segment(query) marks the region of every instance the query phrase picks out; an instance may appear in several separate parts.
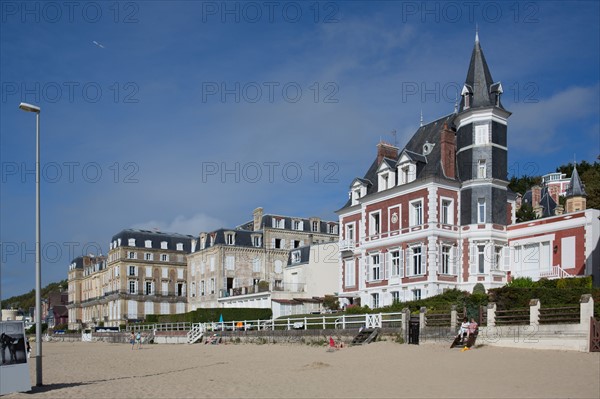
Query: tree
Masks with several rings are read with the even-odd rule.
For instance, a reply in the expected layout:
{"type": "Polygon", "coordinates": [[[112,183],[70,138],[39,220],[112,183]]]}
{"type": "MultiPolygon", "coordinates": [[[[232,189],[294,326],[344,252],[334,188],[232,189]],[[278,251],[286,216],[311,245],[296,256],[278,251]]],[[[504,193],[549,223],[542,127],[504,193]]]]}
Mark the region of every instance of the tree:
{"type": "Polygon", "coordinates": [[[516,211],[516,218],[518,223],[533,220],[537,218],[537,216],[534,211],[531,204],[527,203],[522,203],[520,209],[516,211]]]}
{"type": "Polygon", "coordinates": [[[511,178],[508,186],[513,192],[523,194],[534,185],[541,185],[541,176],[530,176],[524,175],[518,178],[514,176],[511,178]]]}
{"type": "MultiPolygon", "coordinates": [[[[600,162],[595,162],[592,164],[584,160],[577,164],[577,169],[583,184],[585,185],[585,190],[587,195],[586,202],[587,208],[591,208],[600,209],[600,162]]],[[[568,177],[572,176],[573,170],[573,165],[571,162],[566,165],[562,165],[557,168],[556,171],[564,174],[568,177]]]]}

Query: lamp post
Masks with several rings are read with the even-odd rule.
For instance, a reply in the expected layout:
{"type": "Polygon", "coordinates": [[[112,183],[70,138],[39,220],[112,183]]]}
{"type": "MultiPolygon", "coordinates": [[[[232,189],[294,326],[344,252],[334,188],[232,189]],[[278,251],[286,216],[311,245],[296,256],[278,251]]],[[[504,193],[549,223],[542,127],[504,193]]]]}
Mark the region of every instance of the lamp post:
{"type": "Polygon", "coordinates": [[[36,114],[36,245],[35,272],[36,276],[35,299],[36,338],[36,386],[42,386],[42,359],[41,318],[41,244],[40,213],[40,114],[41,110],[40,107],[26,103],[20,103],[19,108],[27,112],[32,112],[36,114]]]}

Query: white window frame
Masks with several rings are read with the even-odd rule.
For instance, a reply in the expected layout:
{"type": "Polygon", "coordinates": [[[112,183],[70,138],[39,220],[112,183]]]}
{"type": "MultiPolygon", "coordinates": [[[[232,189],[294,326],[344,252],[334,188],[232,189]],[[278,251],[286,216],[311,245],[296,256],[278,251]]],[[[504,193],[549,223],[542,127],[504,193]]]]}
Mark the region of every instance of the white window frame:
{"type": "Polygon", "coordinates": [[[477,163],[477,179],[483,179],[487,178],[487,164],[486,159],[479,159],[477,163]]]}
{"type": "Polygon", "coordinates": [[[381,210],[377,210],[369,213],[369,236],[373,236],[381,234],[382,227],[381,224],[381,210]],[[375,215],[377,215],[377,218],[378,222],[376,222],[375,215]]]}
{"type": "Polygon", "coordinates": [[[137,266],[130,265],[129,267],[128,265],[128,276],[137,276],[138,274],[138,270],[137,266]],[[132,272],[133,270],[133,274],[132,272]]]}
{"type": "Polygon", "coordinates": [[[260,258],[256,258],[254,259],[253,260],[253,273],[260,273],[261,269],[261,262],[260,258]]]}
{"type": "Polygon", "coordinates": [[[477,274],[485,274],[486,269],[485,267],[486,253],[486,249],[487,245],[482,244],[478,244],[476,248],[477,260],[477,274]]]}
{"type": "Polygon", "coordinates": [[[147,261],[153,261],[153,254],[151,253],[145,253],[144,255],[144,259],[147,261]]]}
{"type": "Polygon", "coordinates": [[[231,271],[235,270],[235,256],[231,255],[227,255],[225,259],[225,262],[226,270],[231,270],[231,271]]]}
{"type": "Polygon", "coordinates": [[[404,277],[404,254],[402,249],[396,248],[398,249],[393,249],[389,251],[389,255],[391,274],[392,277],[404,277]]]}
{"type": "Polygon", "coordinates": [[[137,259],[137,255],[135,251],[129,251],[128,254],[128,259],[137,259]]]}
{"type": "Polygon", "coordinates": [[[452,272],[452,246],[450,245],[442,244],[440,250],[440,269],[438,273],[448,275],[454,274],[452,272]]]}
{"type": "Polygon", "coordinates": [[[369,271],[370,281],[381,281],[382,279],[381,261],[382,255],[381,253],[370,253],[369,256],[369,271]],[[377,260],[377,263],[374,261],[377,260]]]}
{"type": "Polygon", "coordinates": [[[145,248],[152,248],[152,241],[150,240],[145,240],[145,248]]]}
{"type": "Polygon", "coordinates": [[[132,247],[136,247],[135,246],[136,239],[132,238],[128,239],[128,246],[132,247]]]}
{"type": "Polygon", "coordinates": [[[301,253],[298,249],[297,251],[292,251],[291,258],[291,263],[294,264],[300,263],[301,259],[301,253]]]}
{"type": "Polygon", "coordinates": [[[454,225],[454,216],[453,212],[454,208],[454,203],[453,199],[445,197],[441,197],[440,202],[440,223],[447,225],[454,225]]]}
{"type": "Polygon", "coordinates": [[[400,292],[398,291],[391,291],[392,303],[392,304],[397,303],[399,303],[401,301],[400,298],[400,292]]]}
{"type": "Polygon", "coordinates": [[[144,294],[147,295],[155,295],[154,282],[150,280],[146,280],[144,286],[144,294]],[[148,291],[148,284],[150,288],[148,291]]]}
{"type": "Polygon", "coordinates": [[[176,246],[176,250],[179,251],[183,251],[184,247],[183,249],[183,243],[177,243],[176,246]]]}
{"type": "Polygon", "coordinates": [[[168,249],[168,243],[166,241],[162,241],[161,244],[161,249],[168,249]]]}
{"type": "Polygon", "coordinates": [[[380,294],[378,293],[372,293],[371,296],[371,300],[372,308],[375,309],[380,307],[380,294]]]}
{"type": "Polygon", "coordinates": [[[128,293],[131,294],[137,294],[138,288],[138,284],[137,280],[128,280],[128,293]]]}
{"type": "Polygon", "coordinates": [[[423,199],[419,199],[410,202],[409,209],[410,209],[409,222],[411,227],[419,226],[423,224],[423,216],[424,212],[423,205],[423,199]],[[419,212],[416,211],[419,210],[419,212]]]}
{"type": "Polygon", "coordinates": [[[234,245],[235,243],[235,234],[233,233],[227,233],[226,236],[226,244],[229,245],[234,245]]]}
{"type": "Polygon", "coordinates": [[[486,202],[485,198],[478,198],[477,201],[477,223],[480,224],[485,224],[486,222],[486,202]]]}
{"type": "Polygon", "coordinates": [[[161,261],[168,262],[169,260],[169,255],[167,254],[161,254],[161,261]]]}
{"type": "Polygon", "coordinates": [[[420,300],[422,297],[422,293],[421,289],[414,289],[412,290],[413,296],[413,300],[420,300]]]}
{"type": "Polygon", "coordinates": [[[355,222],[351,222],[351,223],[346,224],[345,229],[345,239],[348,243],[348,241],[354,242],[355,240],[355,222]]]}
{"type": "Polygon", "coordinates": [[[409,266],[407,271],[410,271],[410,276],[420,276],[425,275],[425,271],[423,253],[423,247],[420,243],[419,245],[415,245],[410,247],[409,258],[409,266]]]}

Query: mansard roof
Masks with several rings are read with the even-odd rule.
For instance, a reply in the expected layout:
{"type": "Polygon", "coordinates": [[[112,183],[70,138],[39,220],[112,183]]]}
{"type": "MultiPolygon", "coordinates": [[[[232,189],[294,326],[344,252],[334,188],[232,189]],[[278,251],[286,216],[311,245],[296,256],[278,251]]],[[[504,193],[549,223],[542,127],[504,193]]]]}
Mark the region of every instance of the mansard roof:
{"type": "MultiPolygon", "coordinates": [[[[256,247],[253,245],[252,236],[258,235],[262,237],[262,232],[257,232],[249,230],[233,229],[224,229],[222,228],[207,234],[205,248],[209,248],[220,244],[225,245],[226,243],[226,234],[231,232],[235,234],[235,244],[232,246],[239,247],[256,247]],[[214,240],[211,240],[210,236],[214,236],[214,240]]],[[[201,246],[197,244],[195,252],[202,250],[201,246]]]]}
{"type": "Polygon", "coordinates": [[[121,238],[121,246],[127,246],[129,239],[135,239],[135,247],[145,248],[145,241],[150,240],[152,249],[161,249],[161,242],[168,242],[167,246],[169,250],[176,250],[176,244],[183,243],[183,252],[189,253],[191,250],[191,241],[194,236],[175,233],[168,233],[164,232],[139,229],[124,229],[112,237],[111,242],[114,242],[121,238]]]}
{"type": "MultiPolygon", "coordinates": [[[[472,93],[472,98],[470,108],[478,108],[495,106],[495,96],[491,93],[502,89],[500,83],[494,82],[480,44],[478,34],[476,34],[475,44],[473,49],[465,83],[470,89],[472,93]]],[[[464,111],[464,95],[460,104],[460,112],[464,111]]],[[[503,108],[500,102],[498,107],[503,108]]]]}
{"type": "Polygon", "coordinates": [[[310,253],[311,247],[312,246],[308,245],[302,247],[291,249],[288,257],[288,261],[287,266],[289,266],[290,267],[309,263],[310,259],[310,253]],[[292,262],[292,252],[296,252],[299,251],[300,253],[300,258],[299,262],[293,263],[292,262]]]}
{"type": "Polygon", "coordinates": [[[566,198],[577,196],[587,196],[585,191],[585,187],[580,178],[576,167],[574,167],[572,175],[570,181],[569,185],[566,191],[566,198]]]}

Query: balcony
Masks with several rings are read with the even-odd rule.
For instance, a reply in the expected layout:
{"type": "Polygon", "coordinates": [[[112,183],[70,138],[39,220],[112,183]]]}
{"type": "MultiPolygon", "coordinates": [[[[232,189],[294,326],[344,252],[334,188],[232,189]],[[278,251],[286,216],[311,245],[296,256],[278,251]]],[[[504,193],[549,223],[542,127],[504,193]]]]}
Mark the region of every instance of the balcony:
{"type": "Polygon", "coordinates": [[[340,240],[339,243],[339,248],[341,252],[353,251],[356,245],[354,244],[356,244],[354,240],[340,240]]]}
{"type": "Polygon", "coordinates": [[[233,288],[229,289],[221,289],[219,292],[219,298],[231,297],[238,296],[254,294],[264,292],[280,291],[295,292],[305,292],[306,288],[306,284],[302,283],[286,283],[278,282],[274,284],[270,283],[269,285],[263,284],[233,288]]]}

